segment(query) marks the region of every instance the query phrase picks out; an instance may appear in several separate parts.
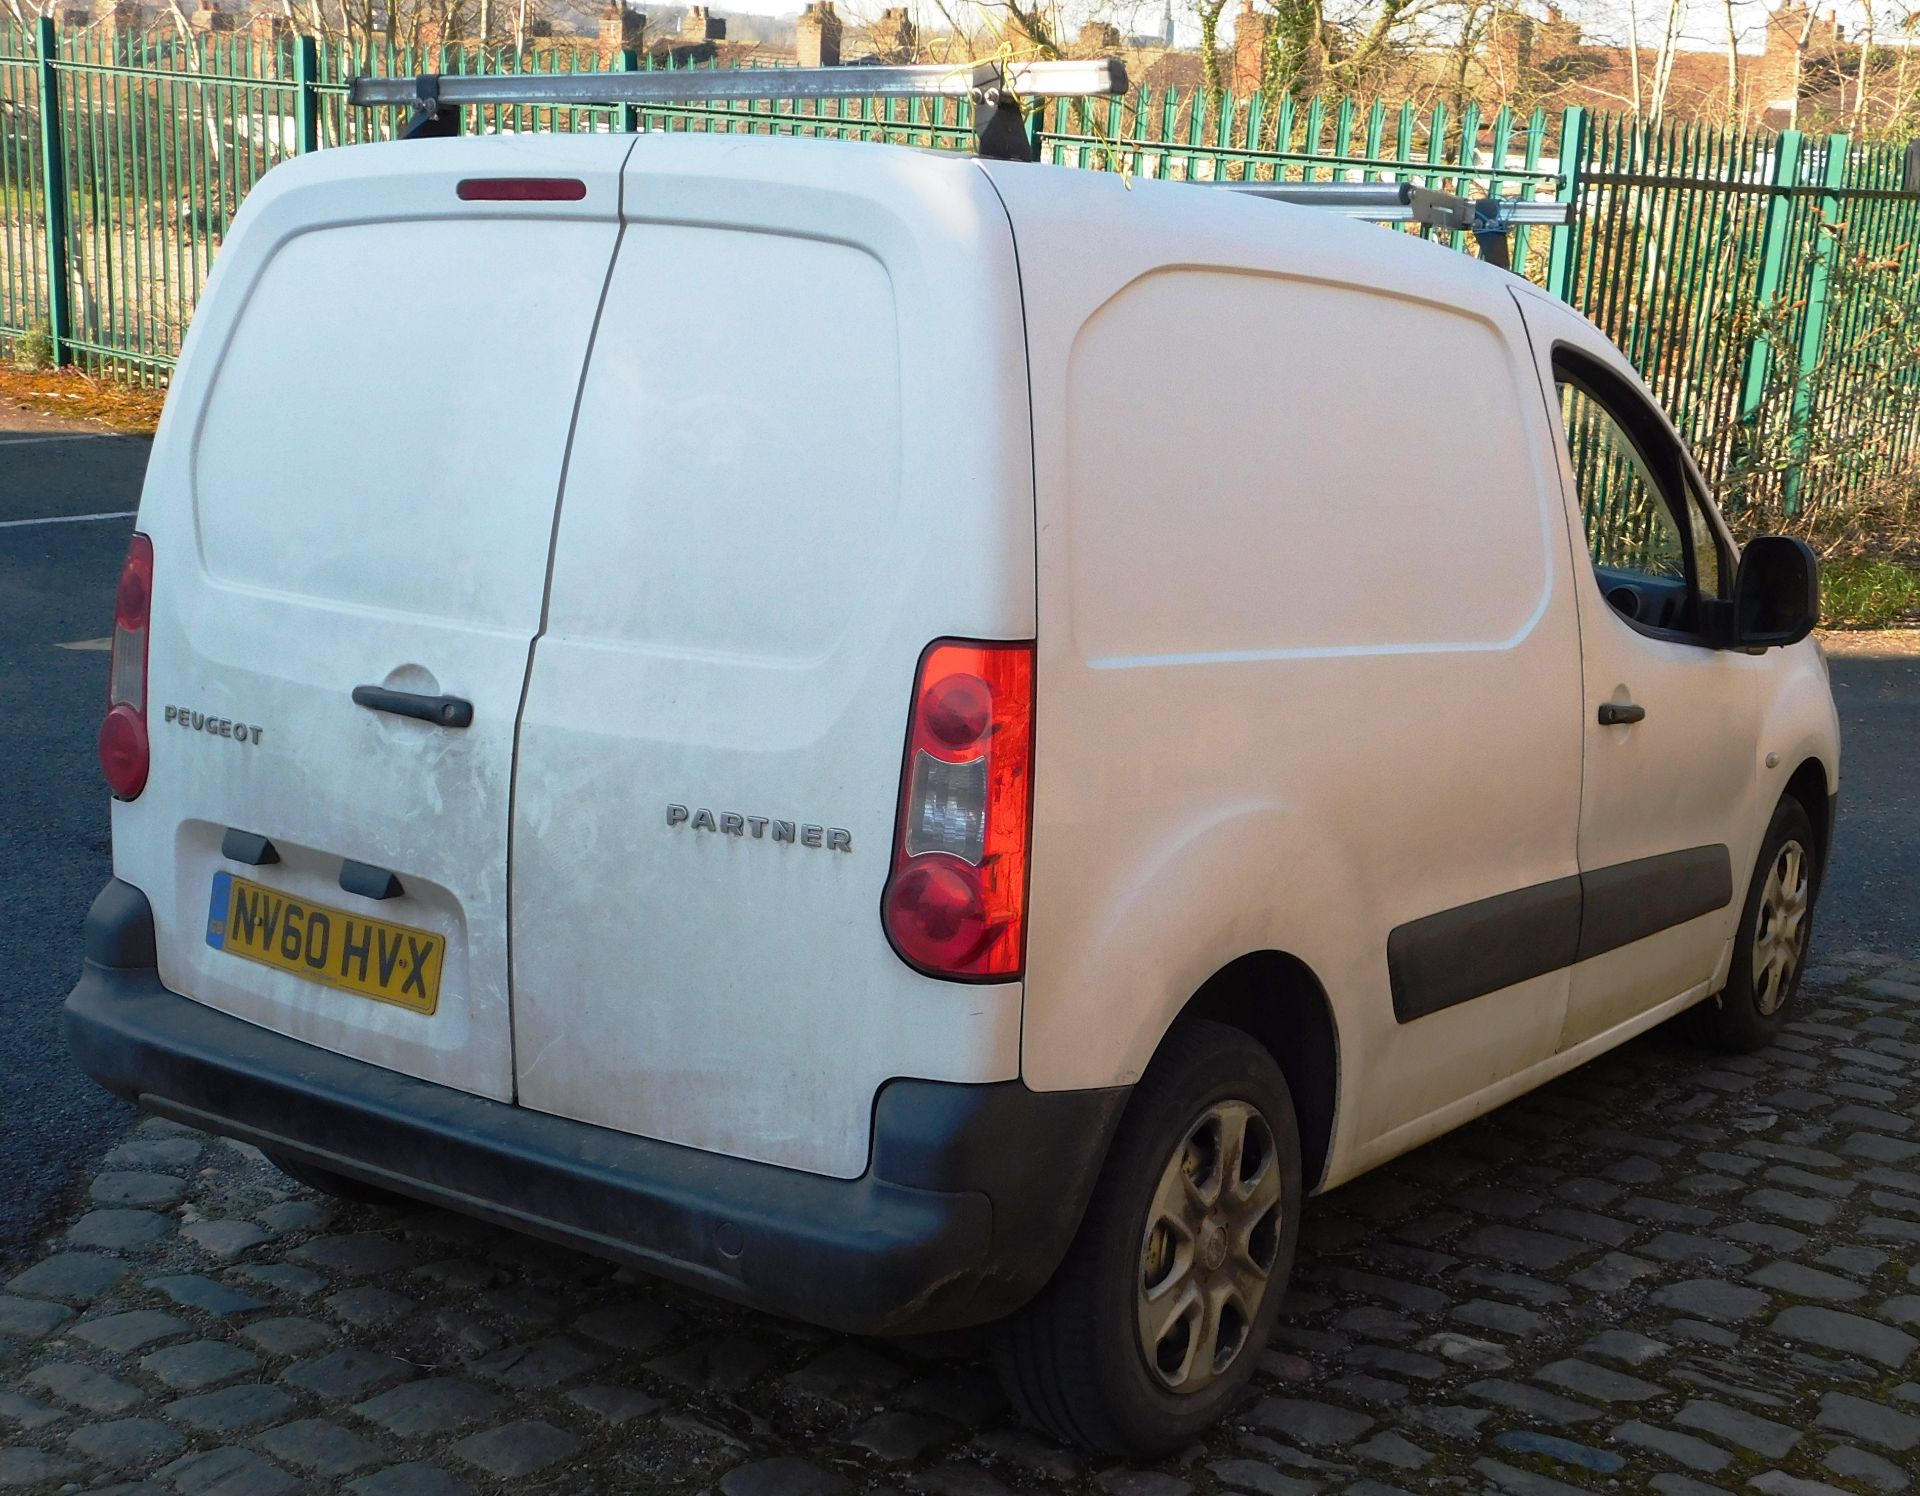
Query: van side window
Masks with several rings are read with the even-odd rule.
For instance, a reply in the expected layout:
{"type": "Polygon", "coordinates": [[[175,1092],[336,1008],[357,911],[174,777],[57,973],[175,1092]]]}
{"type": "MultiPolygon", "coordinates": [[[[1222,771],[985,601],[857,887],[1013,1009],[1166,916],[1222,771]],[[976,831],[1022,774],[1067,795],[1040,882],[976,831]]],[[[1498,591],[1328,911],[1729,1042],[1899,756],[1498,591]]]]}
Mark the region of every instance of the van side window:
{"type": "Polygon", "coordinates": [[[1690,487],[1689,501],[1685,506],[1700,594],[1708,598],[1719,598],[1727,595],[1722,590],[1718,538],[1707,517],[1704,498],[1690,487]]]}
{"type": "Polygon", "coordinates": [[[1702,600],[1720,597],[1721,570],[1717,538],[1700,496],[1693,491],[1679,444],[1642,398],[1610,370],[1564,351],[1553,360],[1561,422],[1590,554],[1601,590],[1615,611],[1637,628],[1670,635],[1698,635],[1703,617],[1702,600]]]}
{"type": "Polygon", "coordinates": [[[1589,550],[1596,567],[1684,581],[1686,577],[1686,548],[1681,531],[1644,457],[1605,406],[1580,385],[1564,379],[1558,385],[1562,419],[1572,459],[1589,550]]]}

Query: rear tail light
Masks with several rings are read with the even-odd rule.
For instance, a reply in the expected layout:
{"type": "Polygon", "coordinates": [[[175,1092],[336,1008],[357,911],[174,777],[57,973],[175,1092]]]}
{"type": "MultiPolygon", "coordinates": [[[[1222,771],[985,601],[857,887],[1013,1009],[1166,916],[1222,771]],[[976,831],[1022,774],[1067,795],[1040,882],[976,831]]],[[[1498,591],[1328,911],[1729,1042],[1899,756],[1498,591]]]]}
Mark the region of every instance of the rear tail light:
{"type": "Polygon", "coordinates": [[[149,771],[149,744],[146,720],[148,645],[154,555],[149,537],[137,533],[132,536],[116,594],[114,627],[110,665],[108,710],[99,735],[98,750],[101,767],[116,798],[134,800],[143,791],[149,771]]]}
{"type": "Polygon", "coordinates": [[[1023,969],[1033,733],[1033,645],[942,640],[930,645],[920,661],[909,726],[892,868],[882,903],[884,927],[897,952],[911,965],[930,975],[949,979],[1002,980],[1018,977],[1023,969]]]}

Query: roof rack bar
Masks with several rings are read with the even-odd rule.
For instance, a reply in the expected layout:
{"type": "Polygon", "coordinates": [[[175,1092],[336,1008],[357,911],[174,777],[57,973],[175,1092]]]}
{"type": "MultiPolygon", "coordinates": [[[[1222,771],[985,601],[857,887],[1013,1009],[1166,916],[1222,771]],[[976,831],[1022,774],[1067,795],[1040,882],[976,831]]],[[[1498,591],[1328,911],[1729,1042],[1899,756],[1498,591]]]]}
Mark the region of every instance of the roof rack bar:
{"type": "Polygon", "coordinates": [[[979,127],[981,154],[1005,158],[1032,159],[1016,100],[1023,98],[1122,95],[1130,89],[1125,66],[1116,58],[1011,63],[981,62],[962,65],[856,65],[826,68],[706,69],[558,74],[362,76],[351,79],[348,96],[353,105],[412,107],[405,138],[458,134],[460,108],[483,105],[570,107],[873,97],[967,97],[983,107],[979,127]]]}
{"type": "MultiPolygon", "coordinates": [[[[678,69],[657,71],[548,74],[435,75],[441,106],[498,105],[573,107],[702,101],[793,100],[858,97],[981,97],[1004,89],[1025,97],[1120,95],[1129,89],[1124,65],[1116,59],[1015,64],[1005,69],[991,61],[966,65],[857,65],[823,68],[678,69]]],[[[422,97],[421,79],[409,76],[359,76],[351,80],[348,99],[357,106],[412,106],[422,97]]]]}
{"type": "Polygon", "coordinates": [[[1496,196],[1471,201],[1458,195],[1431,190],[1406,181],[1372,182],[1307,182],[1235,181],[1202,184],[1261,198],[1326,209],[1357,219],[1378,222],[1413,222],[1445,230],[1473,232],[1484,261],[1504,269],[1511,269],[1508,235],[1513,227],[1524,225],[1562,226],[1571,223],[1571,205],[1565,202],[1496,196]]]}
{"type": "Polygon", "coordinates": [[[1471,229],[1473,211],[1496,211],[1507,225],[1564,225],[1570,221],[1570,205],[1559,201],[1510,197],[1491,197],[1472,202],[1457,195],[1433,191],[1405,181],[1363,183],[1343,182],[1305,182],[1234,181],[1202,184],[1274,200],[1321,208],[1374,222],[1423,222],[1435,227],[1471,229]]]}

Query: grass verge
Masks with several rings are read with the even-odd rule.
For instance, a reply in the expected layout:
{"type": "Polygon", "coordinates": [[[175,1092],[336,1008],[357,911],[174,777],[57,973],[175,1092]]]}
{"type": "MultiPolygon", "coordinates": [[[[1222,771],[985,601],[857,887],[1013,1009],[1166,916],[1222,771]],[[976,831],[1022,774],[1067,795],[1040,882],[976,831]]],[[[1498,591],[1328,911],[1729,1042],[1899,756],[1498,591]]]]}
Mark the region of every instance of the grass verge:
{"type": "Polygon", "coordinates": [[[41,413],[69,420],[94,422],[114,430],[134,434],[152,435],[159,417],[165,392],[126,384],[107,378],[94,378],[76,369],[31,370],[0,362],[0,397],[41,413]]]}
{"type": "Polygon", "coordinates": [[[1920,618],[1920,571],[1885,557],[1828,557],[1821,569],[1823,623],[1830,627],[1859,628],[1883,628],[1920,618]]]}

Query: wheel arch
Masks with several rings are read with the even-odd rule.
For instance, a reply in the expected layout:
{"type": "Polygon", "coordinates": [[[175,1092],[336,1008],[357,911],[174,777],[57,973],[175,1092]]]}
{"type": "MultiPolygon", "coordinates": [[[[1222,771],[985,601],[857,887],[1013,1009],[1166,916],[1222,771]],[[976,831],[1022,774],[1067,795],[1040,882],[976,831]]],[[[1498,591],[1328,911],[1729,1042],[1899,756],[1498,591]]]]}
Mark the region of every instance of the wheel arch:
{"type": "Polygon", "coordinates": [[[1814,828],[1818,866],[1823,872],[1828,862],[1833,834],[1834,804],[1832,790],[1824,764],[1817,757],[1809,756],[1796,767],[1789,779],[1782,798],[1794,798],[1801,804],[1814,828]]]}
{"type": "Polygon", "coordinates": [[[1293,1098],[1301,1145],[1302,1178],[1310,1194],[1324,1178],[1331,1153],[1339,1087],[1339,1037],[1333,1010],[1322,983],[1302,959],[1280,950],[1260,950],[1240,956],[1210,976],[1179,1011],[1173,1023],[1199,1017],[1224,1023],[1250,1034],[1266,1048],[1282,1071],[1293,1098]]]}

